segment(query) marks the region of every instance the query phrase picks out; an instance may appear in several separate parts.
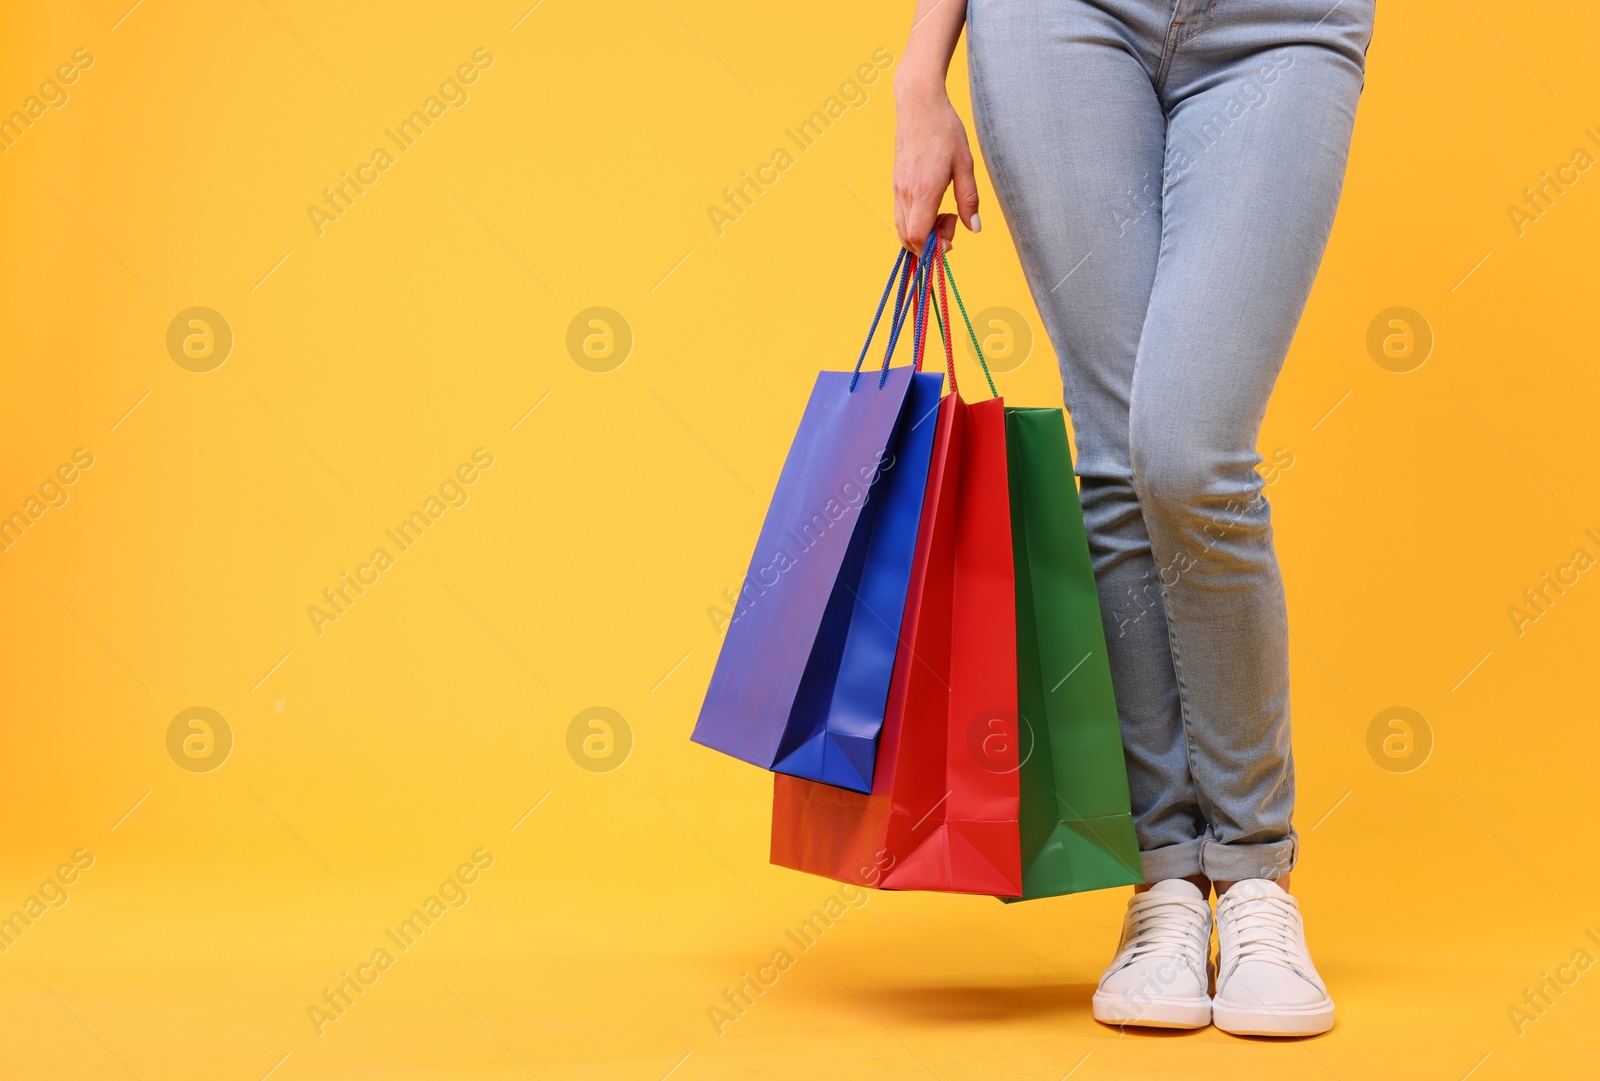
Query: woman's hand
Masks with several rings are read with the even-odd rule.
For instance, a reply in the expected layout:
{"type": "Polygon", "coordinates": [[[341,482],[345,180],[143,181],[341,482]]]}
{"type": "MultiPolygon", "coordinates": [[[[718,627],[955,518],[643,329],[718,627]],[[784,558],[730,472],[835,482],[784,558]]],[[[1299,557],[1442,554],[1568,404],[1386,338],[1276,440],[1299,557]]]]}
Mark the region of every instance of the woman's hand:
{"type": "Polygon", "coordinates": [[[896,230],[905,246],[919,255],[934,225],[948,245],[953,239],[957,215],[974,234],[981,229],[973,159],[963,125],[946,93],[944,79],[964,21],[964,4],[942,0],[923,0],[917,5],[916,18],[895,82],[897,119],[894,176],[896,230]],[[938,214],[945,190],[953,185],[957,214],[938,214]]]}
{"type": "Polygon", "coordinates": [[[897,87],[897,121],[894,177],[896,230],[906,247],[919,255],[934,224],[948,245],[953,239],[957,214],[937,214],[946,189],[953,185],[957,211],[963,224],[973,233],[981,230],[973,160],[963,124],[941,86],[935,90],[901,95],[897,87]]]}

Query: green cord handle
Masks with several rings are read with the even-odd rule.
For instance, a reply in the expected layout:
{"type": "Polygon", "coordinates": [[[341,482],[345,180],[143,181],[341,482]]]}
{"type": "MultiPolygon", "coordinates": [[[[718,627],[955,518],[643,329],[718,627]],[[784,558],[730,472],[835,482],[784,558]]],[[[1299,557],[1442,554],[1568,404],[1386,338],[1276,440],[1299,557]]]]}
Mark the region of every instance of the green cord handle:
{"type": "MultiPolygon", "coordinates": [[[[999,397],[999,393],[967,313],[943,248],[938,253],[944,272],[956,301],[987,382],[993,397],[999,397]]],[[[941,337],[944,333],[944,328],[941,320],[940,325],[941,337]]]]}

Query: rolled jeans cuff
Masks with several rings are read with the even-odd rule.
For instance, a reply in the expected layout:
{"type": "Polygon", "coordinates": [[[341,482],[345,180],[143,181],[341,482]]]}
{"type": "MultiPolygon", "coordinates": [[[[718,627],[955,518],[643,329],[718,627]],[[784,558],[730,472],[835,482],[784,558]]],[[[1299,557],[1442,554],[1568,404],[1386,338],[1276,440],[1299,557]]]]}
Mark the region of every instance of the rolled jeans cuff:
{"type": "Polygon", "coordinates": [[[1274,880],[1289,874],[1297,861],[1298,849],[1298,836],[1291,830],[1289,837],[1277,842],[1242,844],[1225,844],[1206,836],[1199,840],[1199,871],[1212,881],[1234,882],[1249,879],[1265,879],[1274,880]]]}
{"type": "Polygon", "coordinates": [[[1231,882],[1254,878],[1275,880],[1290,873],[1298,859],[1298,836],[1291,831],[1290,836],[1278,842],[1243,844],[1225,844],[1207,836],[1141,852],[1142,872],[1147,883],[1203,875],[1213,881],[1231,882]]]}
{"type": "Polygon", "coordinates": [[[1205,838],[1195,838],[1159,848],[1140,852],[1144,882],[1151,884],[1168,879],[1193,877],[1202,873],[1202,848],[1205,838]]]}

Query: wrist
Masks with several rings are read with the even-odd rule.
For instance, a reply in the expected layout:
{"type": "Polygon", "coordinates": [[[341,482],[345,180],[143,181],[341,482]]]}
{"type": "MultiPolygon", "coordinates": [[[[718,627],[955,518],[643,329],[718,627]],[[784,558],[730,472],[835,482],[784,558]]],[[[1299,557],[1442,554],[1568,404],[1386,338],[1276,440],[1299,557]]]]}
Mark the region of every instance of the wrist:
{"type": "Polygon", "coordinates": [[[897,105],[948,101],[948,96],[945,83],[944,72],[930,67],[911,64],[903,61],[894,78],[894,95],[897,105]]]}

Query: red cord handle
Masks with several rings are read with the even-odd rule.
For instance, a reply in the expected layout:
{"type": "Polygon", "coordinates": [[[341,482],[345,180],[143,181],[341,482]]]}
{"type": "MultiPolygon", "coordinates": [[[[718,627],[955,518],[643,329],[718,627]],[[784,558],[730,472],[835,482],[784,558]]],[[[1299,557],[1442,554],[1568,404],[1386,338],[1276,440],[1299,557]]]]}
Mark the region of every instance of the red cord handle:
{"type": "Polygon", "coordinates": [[[950,317],[944,277],[939,271],[947,245],[942,237],[937,237],[934,249],[924,260],[918,271],[918,310],[922,317],[918,322],[915,358],[915,370],[922,371],[928,327],[925,311],[932,303],[934,292],[934,277],[938,282],[939,321],[941,337],[945,348],[951,393],[959,393],[954,364],[953,336],[950,330],[950,317]]]}

